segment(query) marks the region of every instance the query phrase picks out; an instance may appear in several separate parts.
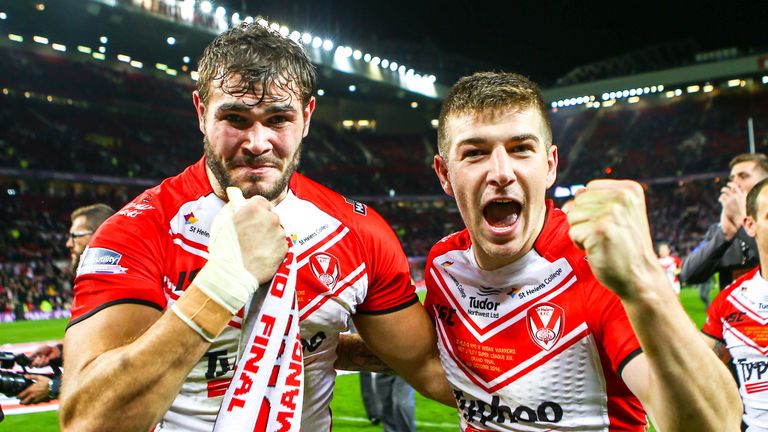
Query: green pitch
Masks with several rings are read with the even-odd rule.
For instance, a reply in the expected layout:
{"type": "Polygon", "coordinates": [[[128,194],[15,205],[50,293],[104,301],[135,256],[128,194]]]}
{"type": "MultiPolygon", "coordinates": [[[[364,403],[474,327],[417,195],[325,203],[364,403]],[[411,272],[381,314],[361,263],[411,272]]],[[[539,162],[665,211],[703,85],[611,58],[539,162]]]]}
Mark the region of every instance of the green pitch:
{"type": "MultiPolygon", "coordinates": [[[[332,405],[333,419],[334,432],[360,432],[382,430],[381,426],[373,426],[367,421],[360,394],[358,376],[354,374],[337,377],[336,389],[332,405]]],[[[5,323],[0,324],[0,343],[18,343],[62,339],[66,322],[65,320],[40,321],[5,323]]],[[[424,398],[416,394],[416,421],[418,430],[433,431],[458,431],[458,422],[455,410],[424,398]]],[[[7,416],[0,426],[0,431],[59,432],[57,412],[45,412],[41,413],[7,416]]],[[[695,289],[683,289],[680,298],[683,305],[699,329],[705,320],[705,309],[695,289]]]]}

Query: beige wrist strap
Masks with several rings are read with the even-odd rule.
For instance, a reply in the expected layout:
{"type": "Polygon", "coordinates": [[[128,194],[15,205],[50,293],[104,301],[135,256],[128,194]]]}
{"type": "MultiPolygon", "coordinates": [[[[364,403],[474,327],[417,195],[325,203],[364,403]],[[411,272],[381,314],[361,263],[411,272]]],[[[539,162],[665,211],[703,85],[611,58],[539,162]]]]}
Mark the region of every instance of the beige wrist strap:
{"type": "Polygon", "coordinates": [[[179,299],[171,306],[171,310],[175,315],[207,341],[212,342],[219,336],[233,315],[225,308],[213,300],[193,284],[192,284],[179,299]]]}

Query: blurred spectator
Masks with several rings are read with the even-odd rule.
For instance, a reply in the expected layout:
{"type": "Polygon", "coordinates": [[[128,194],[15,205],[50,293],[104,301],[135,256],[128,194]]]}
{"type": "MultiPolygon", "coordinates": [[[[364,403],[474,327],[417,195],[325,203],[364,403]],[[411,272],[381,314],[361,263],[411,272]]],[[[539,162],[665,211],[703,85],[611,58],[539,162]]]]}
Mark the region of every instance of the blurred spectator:
{"type": "Polygon", "coordinates": [[[671,254],[669,244],[663,242],[658,245],[658,260],[669,280],[675,293],[679,295],[681,288],[678,276],[680,272],[681,262],[680,258],[671,254]]]}
{"type": "MultiPolygon", "coordinates": [[[[115,212],[109,205],[100,203],[78,208],[71,213],[71,225],[67,239],[66,244],[71,254],[70,270],[73,277],[80,261],[80,257],[87,246],[92,235],[101,224],[115,212]]],[[[42,375],[29,374],[25,377],[35,381],[18,395],[22,405],[44,402],[58,398],[61,382],[61,375],[50,377],[42,375]]],[[[62,366],[63,345],[59,344],[55,346],[42,346],[29,355],[32,367],[40,367],[51,366],[57,369],[62,366]]]]}
{"type": "Polygon", "coordinates": [[[722,206],[719,223],[710,226],[702,243],[685,259],[680,276],[683,282],[691,284],[706,282],[715,272],[719,273],[720,289],[724,288],[748,269],[758,264],[757,246],[753,238],[748,235],[741,226],[746,214],[746,195],[756,183],[768,176],[768,158],[763,154],[756,154],[741,154],[732,159],[729,165],[731,170],[728,184],[722,188],[719,200],[722,206]]]}

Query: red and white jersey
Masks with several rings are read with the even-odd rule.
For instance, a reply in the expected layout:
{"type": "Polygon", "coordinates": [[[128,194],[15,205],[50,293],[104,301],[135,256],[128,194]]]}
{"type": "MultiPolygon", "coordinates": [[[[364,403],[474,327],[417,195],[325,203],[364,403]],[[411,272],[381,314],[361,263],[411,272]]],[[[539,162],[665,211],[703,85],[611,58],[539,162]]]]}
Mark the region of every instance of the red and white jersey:
{"type": "Polygon", "coordinates": [[[425,306],[435,320],[442,363],[457,400],[464,431],[539,431],[550,430],[643,431],[646,423],[643,407],[619,377],[623,366],[642,351],[618,297],[596,281],[583,254],[568,237],[569,227],[564,213],[548,203],[548,217],[533,249],[514,263],[493,271],[484,271],[477,266],[468,230],[448,236],[435,245],[429,254],[426,271],[427,294],[425,306]]]}
{"type": "Polygon", "coordinates": [[[675,293],[679,294],[681,286],[679,281],[678,274],[677,274],[682,265],[682,262],[679,257],[670,255],[666,257],[659,257],[658,260],[672,286],[675,293]]]}
{"type": "MultiPolygon", "coordinates": [[[[300,310],[300,326],[305,367],[305,392],[302,430],[331,430],[330,403],[334,389],[336,349],[340,332],[347,330],[350,316],[357,313],[383,314],[401,309],[419,301],[410,282],[408,263],[399,242],[387,223],[369,207],[348,199],[296,173],[290,182],[288,195],[275,209],[286,232],[292,238],[298,266],[297,294],[300,310]]],[[[83,255],[76,279],[70,327],[109,306],[124,303],[141,304],[163,310],[175,302],[207,261],[207,248],[212,221],[224,202],[214,194],[205,172],[204,159],[182,173],[143,193],[101,226],[83,255]]],[[[237,363],[241,343],[241,328],[250,325],[263,298],[257,295],[252,304],[237,315],[191,371],[181,391],[156,430],[210,431],[237,363]]]]}
{"type": "Polygon", "coordinates": [[[702,329],[704,333],[723,342],[732,358],[737,376],[744,409],[743,423],[747,425],[747,432],[768,432],[768,282],[760,274],[758,267],[739,278],[719,293],[707,310],[707,319],[702,329]]]}

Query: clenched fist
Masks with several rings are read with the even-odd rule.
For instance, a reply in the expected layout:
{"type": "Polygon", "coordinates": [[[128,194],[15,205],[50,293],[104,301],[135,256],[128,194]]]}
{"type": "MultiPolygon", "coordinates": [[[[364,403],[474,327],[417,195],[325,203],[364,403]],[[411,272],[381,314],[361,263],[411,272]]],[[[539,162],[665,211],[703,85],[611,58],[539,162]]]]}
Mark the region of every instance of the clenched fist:
{"type": "Polygon", "coordinates": [[[585,250],[591,269],[601,283],[615,292],[624,300],[643,293],[637,291],[640,283],[652,273],[661,271],[653,249],[642,187],[637,182],[616,180],[596,180],[589,183],[586,188],[578,192],[574,201],[574,206],[567,216],[571,225],[570,236],[577,246],[585,250]]]}
{"type": "Polygon", "coordinates": [[[261,196],[255,196],[246,201],[239,188],[227,187],[229,201],[218,213],[211,227],[208,262],[195,278],[194,283],[209,297],[234,314],[244,305],[259,286],[272,278],[286,255],[288,247],[284,229],[280,226],[278,217],[271,209],[271,204],[261,196]]]}

